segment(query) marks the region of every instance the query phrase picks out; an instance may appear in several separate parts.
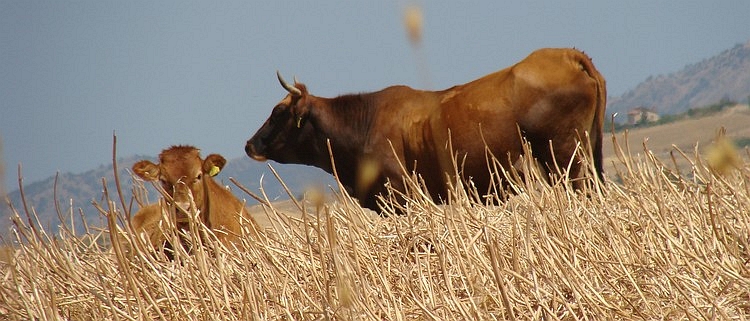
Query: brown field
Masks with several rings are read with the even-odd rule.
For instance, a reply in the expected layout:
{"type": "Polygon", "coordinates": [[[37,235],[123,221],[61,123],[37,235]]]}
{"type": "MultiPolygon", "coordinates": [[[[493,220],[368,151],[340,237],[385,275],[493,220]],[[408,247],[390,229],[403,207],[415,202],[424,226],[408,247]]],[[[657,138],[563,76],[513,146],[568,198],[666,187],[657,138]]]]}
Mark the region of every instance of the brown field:
{"type": "Polygon", "coordinates": [[[67,231],[53,237],[37,226],[33,214],[16,213],[16,250],[0,264],[0,320],[60,319],[135,320],[495,320],[499,319],[600,320],[684,319],[697,320],[746,320],[750,318],[750,165],[746,158],[720,175],[709,169],[698,155],[689,175],[681,175],[651,154],[640,149],[641,158],[625,155],[612,160],[622,183],[606,182],[600,189],[592,185],[581,193],[570,191],[562,181],[549,186],[533,167],[523,169],[529,179],[512,185],[520,194],[493,206],[458,187],[447,205],[437,205],[428,199],[412,179],[406,215],[383,218],[357,206],[348,195],[310,191],[308,199],[254,207],[255,216],[266,223],[264,238],[245,239],[233,249],[223,247],[198,223],[186,237],[201,245],[191,255],[179,250],[172,262],[131,232],[117,198],[101,207],[110,226],[74,236],[67,231]]]}
{"type": "MultiPolygon", "coordinates": [[[[726,136],[730,138],[750,138],[750,108],[746,105],[738,105],[721,113],[695,119],[689,119],[652,127],[627,131],[627,136],[633,155],[642,154],[644,141],[651,152],[657,157],[666,161],[671,161],[670,153],[679,154],[674,148],[675,147],[694,157],[696,145],[701,152],[716,138],[718,130],[722,127],[726,129],[726,136]]],[[[614,172],[612,164],[618,162],[614,150],[612,140],[608,138],[605,142],[604,149],[605,169],[611,176],[614,172]]],[[[615,137],[624,145],[624,133],[619,133],[615,137]]],[[[680,165],[688,166],[683,157],[676,156],[680,165]]]]}

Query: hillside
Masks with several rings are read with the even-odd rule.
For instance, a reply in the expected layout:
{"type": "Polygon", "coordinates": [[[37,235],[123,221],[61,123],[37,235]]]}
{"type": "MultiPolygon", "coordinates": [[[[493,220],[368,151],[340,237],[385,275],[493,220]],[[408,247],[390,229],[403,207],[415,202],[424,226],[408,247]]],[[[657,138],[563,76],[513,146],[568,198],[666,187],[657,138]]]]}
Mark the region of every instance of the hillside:
{"type": "MultiPolygon", "coordinates": [[[[658,114],[672,114],[683,112],[689,108],[704,106],[723,100],[730,100],[745,103],[750,95],[750,41],[744,44],[740,44],[715,56],[685,67],[681,70],[671,74],[654,76],[648,78],[634,89],[618,97],[609,98],[607,114],[617,113],[624,116],[628,110],[637,107],[653,108],[658,114]]],[[[622,122],[626,119],[621,115],[616,121],[622,122]]]]}
{"type": "MultiPolygon", "coordinates": [[[[627,136],[622,132],[618,132],[615,136],[620,144],[624,146],[626,136],[632,155],[643,154],[643,146],[644,142],[650,151],[659,159],[665,162],[670,162],[670,152],[674,151],[673,145],[692,157],[694,155],[696,144],[700,153],[705,152],[705,148],[714,140],[720,128],[725,128],[727,137],[734,141],[738,147],[747,147],[750,140],[750,107],[746,105],[738,105],[725,111],[699,118],[691,118],[651,127],[632,129],[627,131],[627,136]]],[[[618,162],[615,152],[611,134],[607,133],[604,146],[604,164],[607,175],[611,177],[615,174],[612,164],[618,162]]],[[[687,165],[682,157],[676,157],[681,165],[687,165]]]]}

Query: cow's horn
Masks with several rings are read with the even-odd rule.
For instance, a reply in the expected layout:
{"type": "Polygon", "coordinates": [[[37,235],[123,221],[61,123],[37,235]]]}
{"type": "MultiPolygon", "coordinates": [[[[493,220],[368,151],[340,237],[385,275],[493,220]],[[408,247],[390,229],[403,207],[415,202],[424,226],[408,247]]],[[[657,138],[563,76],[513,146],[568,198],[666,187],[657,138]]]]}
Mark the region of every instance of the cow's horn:
{"type": "Polygon", "coordinates": [[[277,77],[279,81],[283,88],[284,88],[290,93],[294,96],[301,96],[302,92],[297,88],[293,86],[288,84],[283,78],[278,70],[277,71],[277,77]]]}

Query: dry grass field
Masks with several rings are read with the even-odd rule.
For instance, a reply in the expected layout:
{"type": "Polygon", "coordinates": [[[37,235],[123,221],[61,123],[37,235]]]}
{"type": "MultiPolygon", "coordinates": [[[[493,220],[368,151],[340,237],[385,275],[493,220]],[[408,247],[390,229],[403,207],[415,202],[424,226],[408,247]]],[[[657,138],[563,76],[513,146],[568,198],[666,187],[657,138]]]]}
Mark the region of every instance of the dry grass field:
{"type": "MultiPolygon", "coordinates": [[[[520,180],[516,172],[495,172],[497,180],[510,181],[513,196],[486,200],[459,180],[445,205],[430,200],[416,178],[407,178],[405,215],[393,215],[395,204],[385,197],[386,218],[359,207],[351,196],[337,192],[310,190],[303,199],[272,203],[264,195],[246,194],[265,203],[251,208],[252,214],[264,227],[260,238],[245,237],[228,249],[204,226],[192,220],[189,232],[179,235],[167,227],[164,235],[176,245],[182,237],[193,245],[190,253],[178,246],[171,260],[145,236],[134,234],[129,223],[131,190],[144,194],[144,186],[123,186],[117,191],[106,191],[108,202],[97,205],[106,226],[87,225],[83,232],[63,227],[55,236],[42,229],[30,203],[14,210],[13,229],[0,249],[0,320],[518,320],[750,320],[750,154],[725,146],[709,151],[702,148],[713,143],[719,127],[724,126],[729,137],[750,137],[750,110],[738,108],[718,115],[615,135],[605,148],[606,182],[588,182],[581,192],[571,190],[566,179],[547,180],[528,158],[519,170],[525,178],[520,180]]],[[[422,11],[409,9],[404,19],[413,47],[421,49],[422,11]]],[[[59,212],[63,222],[80,217],[77,213],[59,212]]],[[[428,79],[426,65],[419,65],[421,77],[428,79]]]]}
{"type": "Polygon", "coordinates": [[[345,194],[310,191],[303,200],[257,206],[252,213],[267,226],[261,239],[244,239],[235,248],[224,248],[201,224],[193,224],[187,238],[197,245],[190,254],[178,250],[172,262],[130,230],[121,200],[113,190],[110,203],[100,205],[108,226],[75,234],[65,230],[59,235],[48,235],[25,209],[16,209],[14,251],[0,263],[0,320],[152,320],[503,320],[507,319],[560,320],[640,320],[645,319],[750,320],[750,163],[747,158],[725,166],[719,175],[699,155],[685,154],[694,165],[689,171],[677,171],[649,150],[638,149],[639,157],[618,151],[610,164],[620,179],[575,192],[565,188],[564,180],[549,185],[531,165],[522,169],[528,178],[511,186],[520,193],[502,202],[488,202],[457,187],[446,205],[438,205],[427,198],[414,179],[410,181],[406,214],[383,218],[356,205],[354,200],[345,194]]]}

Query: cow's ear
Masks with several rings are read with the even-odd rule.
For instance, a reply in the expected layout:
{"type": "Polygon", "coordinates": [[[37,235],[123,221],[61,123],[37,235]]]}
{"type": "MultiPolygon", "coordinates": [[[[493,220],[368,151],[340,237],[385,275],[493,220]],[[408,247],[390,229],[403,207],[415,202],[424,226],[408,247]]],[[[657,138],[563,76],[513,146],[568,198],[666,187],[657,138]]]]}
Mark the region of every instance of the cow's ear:
{"type": "Polygon", "coordinates": [[[203,172],[209,174],[211,177],[215,176],[222,170],[226,163],[226,159],[222,156],[218,154],[212,154],[207,156],[203,163],[203,172]]]}
{"type": "Polygon", "coordinates": [[[159,179],[159,166],[147,160],[141,160],[133,165],[132,169],[135,174],[141,178],[148,181],[154,181],[159,179]]]}
{"type": "Polygon", "coordinates": [[[308,93],[307,89],[305,85],[297,82],[295,78],[295,87],[299,89],[302,94],[296,98],[297,100],[295,103],[296,109],[295,107],[293,112],[295,124],[298,129],[303,127],[307,121],[309,117],[310,110],[312,106],[306,99],[308,93]]]}

